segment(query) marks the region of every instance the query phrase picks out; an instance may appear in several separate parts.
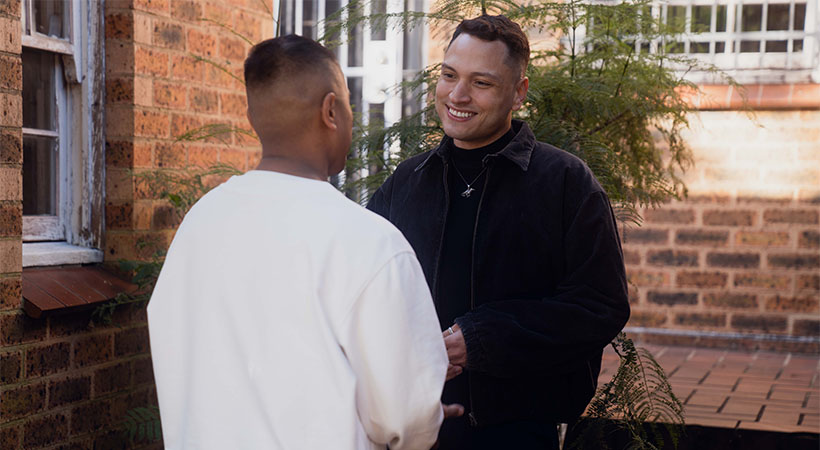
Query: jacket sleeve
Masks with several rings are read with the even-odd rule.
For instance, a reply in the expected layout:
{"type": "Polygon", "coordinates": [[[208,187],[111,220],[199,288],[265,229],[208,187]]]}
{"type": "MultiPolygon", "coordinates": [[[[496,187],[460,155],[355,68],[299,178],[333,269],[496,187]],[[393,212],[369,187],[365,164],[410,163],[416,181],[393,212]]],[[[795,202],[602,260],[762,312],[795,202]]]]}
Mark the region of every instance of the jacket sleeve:
{"type": "Polygon", "coordinates": [[[564,255],[565,275],[552,296],[540,300],[504,299],[484,303],[456,320],[463,332],[467,349],[467,368],[499,377],[515,376],[523,371],[555,372],[567,369],[592,357],[611,341],[624,326],[629,316],[627,286],[622,252],[613,213],[606,195],[602,192],[595,192],[587,196],[569,218],[564,237],[564,255]]]}
{"type": "Polygon", "coordinates": [[[429,449],[434,444],[443,416],[440,400],[448,361],[430,293],[415,255],[409,251],[395,255],[365,286],[343,324],[340,338],[342,347],[356,376],[356,401],[359,418],[370,440],[381,445],[388,444],[392,450],[413,449],[429,449]]]}

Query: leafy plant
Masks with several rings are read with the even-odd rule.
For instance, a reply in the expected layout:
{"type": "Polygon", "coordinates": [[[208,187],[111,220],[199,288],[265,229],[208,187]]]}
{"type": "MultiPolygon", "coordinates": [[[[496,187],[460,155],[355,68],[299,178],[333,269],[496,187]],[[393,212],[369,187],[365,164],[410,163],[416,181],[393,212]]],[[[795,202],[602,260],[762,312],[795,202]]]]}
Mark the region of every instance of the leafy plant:
{"type": "Polygon", "coordinates": [[[159,412],[159,407],[153,406],[131,408],[127,411],[124,419],[122,425],[126,435],[130,443],[151,442],[155,442],[160,440],[162,436],[159,412]]]}
{"type": "Polygon", "coordinates": [[[612,379],[598,389],[586,411],[586,417],[576,425],[579,429],[573,431],[577,438],[569,444],[568,449],[588,449],[605,450],[609,448],[606,437],[614,429],[627,430],[630,442],[626,448],[640,450],[653,450],[664,448],[665,436],[669,436],[672,446],[676,448],[684,425],[684,414],[683,405],[674,393],[662,368],[648,350],[638,347],[622,332],[611,344],[620,359],[619,366],[612,379]]]}

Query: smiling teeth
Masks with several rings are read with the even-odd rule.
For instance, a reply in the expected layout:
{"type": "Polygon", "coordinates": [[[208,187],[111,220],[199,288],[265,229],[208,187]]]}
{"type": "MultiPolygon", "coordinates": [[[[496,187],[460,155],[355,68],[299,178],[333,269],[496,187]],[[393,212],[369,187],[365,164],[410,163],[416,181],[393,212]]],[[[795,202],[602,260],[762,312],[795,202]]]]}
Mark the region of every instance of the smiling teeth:
{"type": "Polygon", "coordinates": [[[451,108],[448,108],[449,112],[453,115],[460,118],[467,118],[473,115],[474,115],[474,113],[466,112],[462,112],[455,110],[451,108]]]}

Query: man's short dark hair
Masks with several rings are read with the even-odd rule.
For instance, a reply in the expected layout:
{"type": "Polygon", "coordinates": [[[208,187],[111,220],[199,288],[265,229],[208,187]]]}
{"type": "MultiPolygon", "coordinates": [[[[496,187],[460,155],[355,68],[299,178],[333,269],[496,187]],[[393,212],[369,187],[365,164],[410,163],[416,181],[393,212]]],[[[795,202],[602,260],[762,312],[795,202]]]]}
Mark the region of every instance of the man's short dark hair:
{"type": "Polygon", "coordinates": [[[513,63],[521,67],[522,75],[526,72],[530,54],[528,39],[519,25],[503,15],[497,15],[493,16],[485,14],[475,18],[462,21],[457,27],[448,46],[461,34],[467,34],[488,42],[499,40],[505,44],[508,49],[509,56],[513,63]]]}
{"type": "Polygon", "coordinates": [[[283,77],[303,77],[307,74],[323,70],[330,72],[337,63],[334,53],[313,40],[292,34],[263,41],[255,45],[251,50],[244,64],[244,73],[246,88],[250,90],[268,85],[283,77]]]}

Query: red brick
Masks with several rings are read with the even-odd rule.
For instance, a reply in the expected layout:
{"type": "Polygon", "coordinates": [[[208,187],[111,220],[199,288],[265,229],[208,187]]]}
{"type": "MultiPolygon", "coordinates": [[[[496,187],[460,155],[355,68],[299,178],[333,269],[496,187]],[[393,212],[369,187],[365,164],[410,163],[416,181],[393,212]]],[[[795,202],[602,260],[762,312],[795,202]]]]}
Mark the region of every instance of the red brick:
{"type": "Polygon", "coordinates": [[[13,0],[11,1],[5,1],[0,4],[0,13],[6,14],[15,18],[21,18],[21,0],[13,0]]]}
{"type": "Polygon", "coordinates": [[[22,235],[22,205],[16,201],[14,202],[0,202],[0,237],[13,237],[22,235]]]}
{"type": "Polygon", "coordinates": [[[0,92],[0,126],[18,127],[22,127],[22,97],[18,94],[8,94],[0,92]]]}
{"type": "Polygon", "coordinates": [[[639,252],[635,250],[623,249],[624,259],[624,264],[639,265],[641,262],[641,257],[639,252]]]}
{"type": "Polygon", "coordinates": [[[181,168],[185,166],[186,162],[186,149],[184,145],[177,143],[157,143],[155,147],[155,153],[158,168],[181,168]]]}
{"type": "Polygon", "coordinates": [[[74,348],[74,364],[79,367],[102,363],[108,361],[112,356],[112,336],[107,333],[103,334],[97,334],[84,337],[76,341],[74,348]]]}
{"type": "Polygon", "coordinates": [[[163,112],[141,111],[136,111],[134,115],[134,136],[165,138],[169,137],[170,120],[168,114],[163,112]]]}
{"type": "Polygon", "coordinates": [[[133,39],[134,33],[134,21],[132,13],[117,13],[115,14],[107,14],[105,17],[105,35],[106,39],[118,39],[129,40],[133,39]]]}
{"type": "Polygon", "coordinates": [[[246,117],[247,109],[246,98],[244,95],[230,94],[221,94],[220,99],[221,105],[220,110],[221,114],[238,117],[246,117]]]}
{"type": "Polygon", "coordinates": [[[751,211],[731,211],[711,210],[703,212],[703,221],[704,225],[717,226],[750,226],[754,224],[755,213],[751,211]]]}
{"type": "Polygon", "coordinates": [[[262,37],[262,24],[257,14],[250,14],[240,11],[236,11],[234,23],[237,32],[252,42],[259,42],[262,37]]]}
{"type": "Polygon", "coordinates": [[[796,281],[796,288],[799,290],[812,290],[816,291],[820,290],[820,275],[798,275],[796,281]]]}
{"type": "Polygon", "coordinates": [[[91,394],[91,378],[87,376],[68,378],[60,380],[52,380],[49,385],[48,403],[48,407],[52,408],[89,399],[91,394]]]}
{"type": "Polygon", "coordinates": [[[647,264],[655,266],[696,267],[698,264],[698,256],[697,252],[693,251],[663,250],[655,250],[647,252],[647,264]]]}
{"type": "Polygon", "coordinates": [[[245,170],[247,165],[247,152],[243,150],[227,148],[228,149],[220,149],[220,162],[227,165],[231,166],[240,170],[245,170]]]}
{"type": "Polygon", "coordinates": [[[105,224],[107,229],[129,229],[133,223],[133,204],[129,202],[114,202],[110,201],[106,203],[105,210],[106,221],[105,224]]]}
{"type": "Polygon", "coordinates": [[[68,419],[65,414],[59,413],[51,415],[33,418],[28,420],[24,425],[23,440],[23,445],[25,449],[39,448],[60,442],[64,440],[68,437],[68,419]]]}
{"type": "Polygon", "coordinates": [[[0,55],[0,89],[5,89],[17,91],[22,90],[22,65],[20,57],[4,55],[0,55]]]}
{"type": "Polygon", "coordinates": [[[756,295],[748,294],[741,294],[730,292],[721,292],[717,293],[704,293],[703,300],[705,306],[728,308],[738,308],[749,309],[758,308],[757,299],[756,295]]]}
{"type": "Polygon", "coordinates": [[[647,287],[669,286],[669,276],[667,273],[638,270],[631,270],[627,272],[628,282],[640,287],[647,287]]]}
{"type": "Polygon", "coordinates": [[[675,315],[674,323],[678,325],[685,326],[708,327],[724,327],[726,323],[726,315],[722,313],[679,313],[675,315]]]}
{"type": "Polygon", "coordinates": [[[133,9],[143,11],[162,14],[166,14],[170,12],[169,7],[169,0],[132,0],[133,4],[133,9]]]}
{"type": "Polygon", "coordinates": [[[760,265],[760,255],[755,253],[725,252],[709,252],[706,258],[708,266],[713,267],[740,268],[758,268],[760,265]]]}
{"type": "Polygon", "coordinates": [[[133,164],[133,157],[134,143],[129,141],[109,140],[111,141],[106,141],[105,157],[107,166],[123,168],[132,168],[133,164]]]}
{"type": "Polygon", "coordinates": [[[139,327],[120,331],[115,335],[115,353],[117,357],[148,352],[149,348],[148,341],[148,331],[147,327],[139,327]]]}
{"type": "Polygon", "coordinates": [[[127,362],[122,362],[115,365],[97,369],[94,373],[94,390],[95,396],[121,391],[129,388],[131,376],[131,363],[127,362]]]}
{"type": "Polygon", "coordinates": [[[765,223],[808,224],[818,224],[818,212],[811,210],[766,210],[763,215],[765,223]]]}
{"type": "Polygon", "coordinates": [[[667,319],[666,314],[649,311],[637,311],[633,310],[630,315],[628,326],[647,327],[657,327],[665,324],[667,319]]]}
{"type": "Polygon", "coordinates": [[[145,168],[153,166],[153,147],[150,143],[144,142],[135,142],[133,146],[133,155],[134,153],[133,164],[134,168],[145,168]]]}
{"type": "Polygon", "coordinates": [[[236,62],[243,61],[246,57],[246,48],[247,44],[243,41],[241,39],[222,36],[219,41],[219,57],[236,62]]]}
{"type": "Polygon", "coordinates": [[[788,312],[811,313],[815,313],[820,312],[820,300],[816,297],[787,297],[778,295],[769,298],[766,303],[766,309],[769,311],[788,312]]]}
{"type": "Polygon", "coordinates": [[[667,244],[669,239],[669,231],[660,229],[634,228],[627,228],[623,234],[623,242],[631,244],[667,244]]]}
{"type": "Polygon", "coordinates": [[[171,14],[174,18],[190,22],[194,22],[200,19],[202,14],[202,7],[199,2],[187,0],[172,0],[171,7],[171,14]]]}
{"type": "Polygon", "coordinates": [[[213,147],[188,147],[188,164],[198,167],[210,167],[217,163],[218,149],[213,147]]]}
{"type": "Polygon", "coordinates": [[[168,107],[176,109],[184,109],[187,104],[187,89],[183,84],[177,83],[166,83],[158,81],[155,81],[153,87],[153,96],[155,105],[164,107],[168,107]]]}
{"type": "Polygon", "coordinates": [[[19,277],[13,277],[11,278],[0,278],[0,309],[4,310],[11,309],[17,309],[21,307],[22,296],[23,294],[22,282],[19,277]]]}
{"type": "Polygon", "coordinates": [[[134,82],[133,78],[108,78],[106,81],[106,103],[126,103],[130,104],[134,102],[134,82]]]}
{"type": "Polygon", "coordinates": [[[14,129],[0,128],[0,164],[22,164],[22,129],[14,129]]]}
{"type": "Polygon", "coordinates": [[[21,448],[21,442],[22,432],[20,427],[16,426],[7,426],[9,427],[0,428],[0,448],[7,449],[14,449],[21,448]]]}
{"type": "Polygon", "coordinates": [[[150,357],[138,358],[134,360],[133,359],[131,372],[133,373],[134,385],[147,384],[153,384],[154,380],[153,367],[151,358],[150,357]]]}
{"type": "Polygon", "coordinates": [[[197,116],[189,115],[178,115],[174,114],[171,119],[171,136],[178,139],[183,135],[198,129],[203,125],[197,116]]]}
{"type": "Polygon", "coordinates": [[[197,112],[211,114],[217,114],[219,111],[219,97],[217,92],[209,89],[191,88],[190,93],[190,103],[193,110],[197,112]]]}
{"type": "Polygon", "coordinates": [[[135,73],[157,77],[168,77],[169,56],[164,51],[145,48],[139,45],[135,51],[134,57],[135,73]]]}
{"type": "Polygon", "coordinates": [[[700,288],[715,287],[725,287],[728,277],[727,273],[717,272],[697,272],[683,271],[676,274],[676,285],[682,287],[696,287],[700,288]]]}
{"type": "Polygon", "coordinates": [[[155,20],[153,28],[153,41],[154,45],[165,48],[177,50],[185,50],[185,34],[181,25],[175,24],[160,20],[155,20]]]}
{"type": "Polygon", "coordinates": [[[190,52],[206,58],[211,58],[215,55],[217,42],[216,39],[212,33],[204,33],[194,29],[188,31],[187,41],[188,43],[188,49],[190,52]]]}
{"type": "Polygon", "coordinates": [[[812,254],[801,254],[791,253],[789,254],[770,254],[768,257],[768,263],[770,267],[792,269],[815,269],[820,267],[820,255],[812,254]]]}
{"type": "Polygon", "coordinates": [[[194,57],[186,55],[174,56],[171,63],[171,76],[179,79],[193,81],[201,81],[204,64],[196,60],[194,57]]]}
{"type": "Polygon", "coordinates": [[[757,331],[766,333],[771,332],[782,332],[786,331],[787,325],[787,318],[780,316],[766,316],[757,314],[755,315],[734,315],[731,319],[731,327],[739,330],[748,331],[757,331]]]}
{"type": "Polygon", "coordinates": [[[72,417],[71,426],[71,434],[74,435],[88,433],[98,431],[111,424],[110,405],[108,401],[102,400],[97,400],[73,408],[71,412],[72,417]]]}
{"type": "Polygon", "coordinates": [[[70,365],[71,345],[67,342],[59,342],[45,346],[28,348],[26,352],[26,377],[29,378],[39,377],[65,371],[69,369],[70,365]]]}
{"type": "Polygon", "coordinates": [[[45,405],[46,391],[45,383],[38,383],[16,387],[0,392],[0,416],[4,421],[10,421],[14,419],[27,416],[38,412],[44,409],[45,405]]]}
{"type": "Polygon", "coordinates": [[[91,314],[87,311],[79,311],[77,312],[65,313],[49,318],[49,325],[50,337],[69,337],[76,336],[83,332],[90,331],[96,327],[91,322],[91,314]]]}
{"type": "Polygon", "coordinates": [[[820,248],[820,232],[813,230],[806,230],[799,233],[798,243],[799,247],[803,248],[807,248],[814,249],[820,248]]]}
{"type": "Polygon", "coordinates": [[[698,294],[689,292],[666,292],[650,291],[647,295],[647,300],[651,303],[662,305],[696,305],[698,294]]]}
{"type": "Polygon", "coordinates": [[[752,273],[746,272],[744,273],[739,273],[735,275],[734,286],[739,287],[750,287],[772,289],[787,289],[790,285],[791,281],[791,277],[786,275],[773,275],[765,273],[752,273]]]}
{"type": "Polygon", "coordinates": [[[46,336],[46,326],[44,321],[32,319],[20,312],[11,313],[0,316],[0,344],[5,345],[11,345],[40,340],[46,336]]]}
{"type": "Polygon", "coordinates": [[[209,3],[204,5],[203,17],[214,21],[223,24],[227,25],[231,21],[232,17],[232,9],[226,6],[219,4],[211,4],[209,3]]]}
{"type": "Polygon", "coordinates": [[[712,247],[717,246],[726,246],[728,239],[728,232],[724,231],[690,230],[677,230],[675,242],[679,245],[689,245],[708,246],[712,247]]]}
{"type": "Polygon", "coordinates": [[[767,247],[788,245],[789,241],[789,232],[762,232],[740,231],[736,235],[736,243],[740,245],[760,246],[767,247]]]}
{"type": "Polygon", "coordinates": [[[9,352],[0,354],[0,385],[6,385],[18,382],[22,376],[22,358],[20,352],[9,352]]]}
{"type": "Polygon", "coordinates": [[[210,64],[205,63],[204,66],[204,81],[206,85],[227,88],[235,88],[235,86],[238,82],[230,75],[231,71],[228,73],[210,64]]]}
{"type": "Polygon", "coordinates": [[[649,223],[660,223],[683,224],[689,224],[693,223],[695,218],[693,210],[689,210],[667,209],[662,208],[658,209],[654,209],[646,210],[644,214],[645,220],[649,223]]]}

